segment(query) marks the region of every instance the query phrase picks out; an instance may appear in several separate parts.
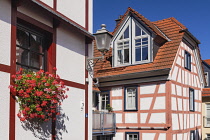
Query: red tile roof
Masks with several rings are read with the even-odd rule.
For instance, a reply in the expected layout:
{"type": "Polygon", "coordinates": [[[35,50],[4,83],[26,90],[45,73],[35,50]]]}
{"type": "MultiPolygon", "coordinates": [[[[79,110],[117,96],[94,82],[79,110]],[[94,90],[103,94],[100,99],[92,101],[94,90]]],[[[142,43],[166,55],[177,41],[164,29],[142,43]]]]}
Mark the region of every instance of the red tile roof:
{"type": "MultiPolygon", "coordinates": [[[[128,9],[119,23],[115,29],[113,33],[115,33],[119,27],[126,15],[130,12],[135,15],[142,21],[153,31],[158,35],[162,37],[166,37],[160,32],[163,32],[171,41],[166,42],[165,44],[160,47],[155,57],[153,62],[145,64],[142,64],[130,66],[117,67],[113,68],[112,65],[112,50],[111,48],[105,56],[105,60],[98,62],[96,66],[94,67],[95,71],[95,77],[100,77],[116,75],[139,72],[155,70],[162,69],[171,68],[175,58],[178,49],[183,37],[184,33],[183,31],[182,33],[179,31],[187,28],[174,18],[170,18],[161,20],[155,22],[151,22],[138,13],[129,7],[128,9]]],[[[100,52],[97,50],[95,45],[94,54],[96,56],[100,56],[100,52]]]]}
{"type": "Polygon", "coordinates": [[[210,64],[210,59],[205,59],[207,60],[202,60],[205,61],[209,66],[210,64]]]}

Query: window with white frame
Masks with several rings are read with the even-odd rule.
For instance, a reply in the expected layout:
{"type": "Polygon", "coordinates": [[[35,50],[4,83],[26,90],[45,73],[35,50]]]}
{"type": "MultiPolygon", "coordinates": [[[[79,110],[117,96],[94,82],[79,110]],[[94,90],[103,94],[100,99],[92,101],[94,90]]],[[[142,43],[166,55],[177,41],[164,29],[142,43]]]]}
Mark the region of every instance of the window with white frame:
{"type": "Polygon", "coordinates": [[[209,86],[209,83],[208,72],[205,72],[204,74],[206,82],[206,86],[209,86]]]}
{"type": "Polygon", "coordinates": [[[126,132],[126,140],[139,140],[139,133],[137,132],[126,132]]]}
{"type": "Polygon", "coordinates": [[[152,48],[150,47],[152,46],[150,42],[151,38],[150,32],[145,28],[136,20],[132,17],[130,17],[125,23],[125,24],[122,29],[114,40],[114,66],[120,66],[134,64],[151,62],[150,61],[153,59],[150,57],[152,48]]]}
{"type": "Polygon", "coordinates": [[[194,94],[194,89],[189,88],[189,107],[190,111],[195,111],[195,107],[194,94]]]}
{"type": "Polygon", "coordinates": [[[185,68],[189,70],[191,70],[191,54],[189,52],[185,51],[185,61],[184,65],[185,63],[185,68]]]}
{"type": "Polygon", "coordinates": [[[126,87],[125,90],[125,110],[137,110],[137,87],[126,87]]]}
{"type": "Polygon", "coordinates": [[[195,130],[191,130],[193,131],[190,131],[190,140],[195,140],[195,130]]]}
{"type": "Polygon", "coordinates": [[[210,140],[210,134],[206,134],[206,140],[210,140]]]}
{"type": "Polygon", "coordinates": [[[100,95],[100,110],[103,111],[108,110],[106,108],[109,103],[110,103],[109,98],[109,92],[108,91],[106,92],[101,92],[100,95]]]}
{"type": "Polygon", "coordinates": [[[210,104],[206,104],[206,117],[204,121],[205,121],[205,127],[210,127],[210,104]]]}

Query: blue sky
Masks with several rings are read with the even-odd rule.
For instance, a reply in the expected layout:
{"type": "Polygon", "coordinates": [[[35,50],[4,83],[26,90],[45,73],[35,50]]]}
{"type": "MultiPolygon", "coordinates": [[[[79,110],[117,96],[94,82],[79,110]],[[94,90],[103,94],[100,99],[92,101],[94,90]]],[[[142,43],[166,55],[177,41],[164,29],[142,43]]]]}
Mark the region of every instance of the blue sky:
{"type": "Polygon", "coordinates": [[[113,31],[115,27],[115,21],[119,16],[124,14],[128,7],[130,7],[137,11],[151,21],[155,21],[171,17],[175,17],[179,21],[186,26],[191,33],[201,42],[200,48],[202,59],[210,59],[210,0],[154,0],[94,0],[94,20],[93,18],[94,26],[94,34],[98,28],[99,29],[101,24],[106,24],[109,31],[113,31]]]}

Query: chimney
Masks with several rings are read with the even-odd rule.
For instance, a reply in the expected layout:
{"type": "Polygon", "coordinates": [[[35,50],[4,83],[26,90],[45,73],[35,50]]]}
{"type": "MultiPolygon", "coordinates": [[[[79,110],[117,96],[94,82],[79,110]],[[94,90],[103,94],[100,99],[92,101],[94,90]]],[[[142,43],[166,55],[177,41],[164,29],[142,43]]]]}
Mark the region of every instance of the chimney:
{"type": "Polygon", "coordinates": [[[121,15],[117,18],[119,19],[114,20],[116,21],[116,26],[118,24],[123,16],[124,15],[121,15]]]}

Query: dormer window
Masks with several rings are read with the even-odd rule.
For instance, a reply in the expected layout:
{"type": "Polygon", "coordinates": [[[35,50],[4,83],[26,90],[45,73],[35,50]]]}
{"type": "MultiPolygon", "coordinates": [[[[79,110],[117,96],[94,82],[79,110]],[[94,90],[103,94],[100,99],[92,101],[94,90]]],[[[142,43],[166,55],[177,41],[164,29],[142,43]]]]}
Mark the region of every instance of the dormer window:
{"type": "Polygon", "coordinates": [[[132,17],[129,17],[119,32],[115,37],[113,41],[114,55],[113,53],[114,61],[114,66],[121,66],[134,64],[147,63],[152,61],[151,54],[152,47],[151,42],[151,34],[147,29],[143,27],[144,26],[132,17]]]}

